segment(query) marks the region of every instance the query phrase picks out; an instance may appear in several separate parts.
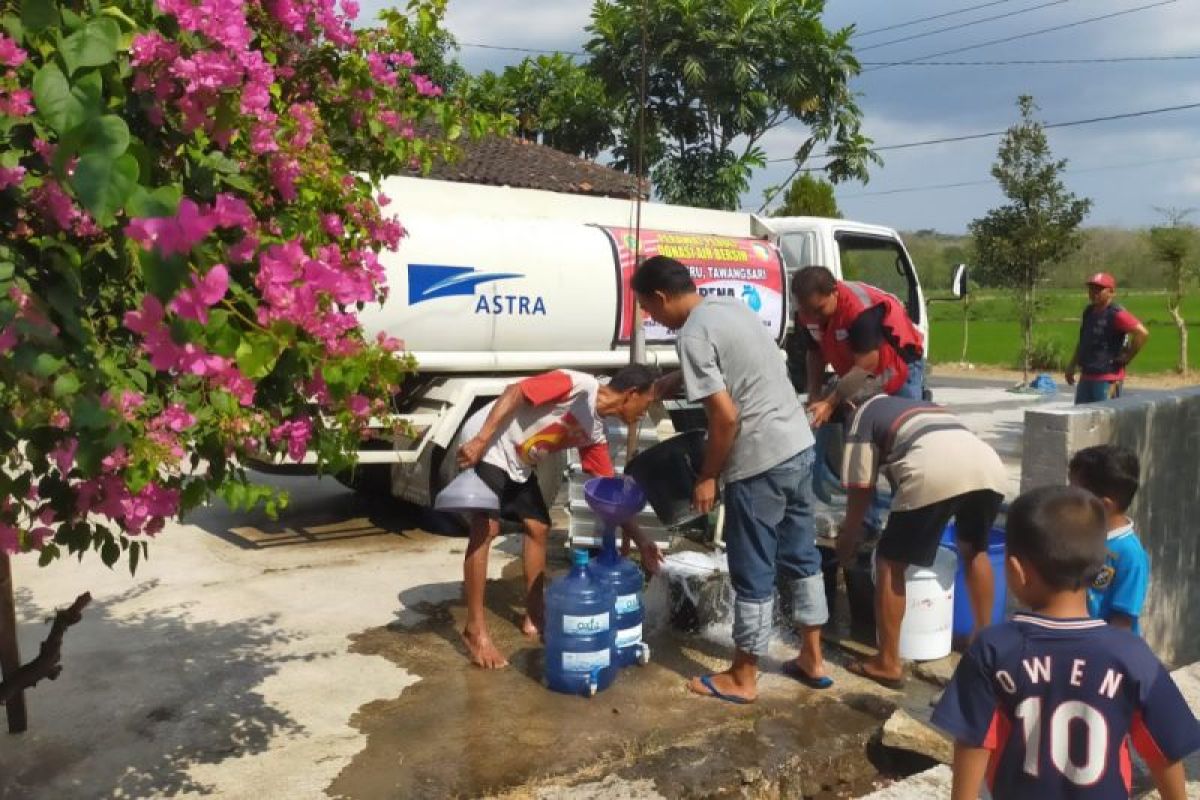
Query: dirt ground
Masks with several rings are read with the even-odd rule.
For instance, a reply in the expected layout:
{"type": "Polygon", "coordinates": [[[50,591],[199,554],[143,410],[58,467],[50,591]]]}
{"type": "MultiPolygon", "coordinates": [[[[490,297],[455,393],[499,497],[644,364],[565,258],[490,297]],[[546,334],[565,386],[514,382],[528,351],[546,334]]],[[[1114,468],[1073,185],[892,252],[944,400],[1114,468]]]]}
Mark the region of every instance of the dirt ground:
{"type": "MultiPolygon", "coordinates": [[[[931,375],[942,377],[967,378],[1002,381],[1011,381],[1014,385],[1022,381],[1022,371],[984,365],[964,365],[960,363],[937,363],[930,367],[931,375]]],[[[1200,385],[1200,375],[1192,373],[1185,377],[1175,373],[1138,374],[1135,370],[1126,378],[1125,386],[1132,388],[1159,389],[1173,389],[1200,385]]],[[[1061,384],[1066,385],[1062,373],[1055,372],[1050,374],[1061,384]]]]}

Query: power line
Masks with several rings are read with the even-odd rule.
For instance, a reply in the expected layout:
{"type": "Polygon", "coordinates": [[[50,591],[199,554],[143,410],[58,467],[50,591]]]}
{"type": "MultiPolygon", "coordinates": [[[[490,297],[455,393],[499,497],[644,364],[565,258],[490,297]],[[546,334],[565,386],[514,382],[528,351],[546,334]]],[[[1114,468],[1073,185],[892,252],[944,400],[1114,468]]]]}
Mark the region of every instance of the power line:
{"type": "Polygon", "coordinates": [[[925,22],[937,20],[988,7],[1004,4],[1014,0],[991,0],[991,1],[965,8],[912,20],[887,26],[855,33],[854,37],[870,35],[911,26],[925,22]]]}
{"type": "Polygon", "coordinates": [[[1070,2],[1070,0],[1051,0],[1039,5],[1000,14],[927,31],[862,47],[856,48],[856,52],[863,52],[905,42],[928,37],[951,31],[958,30],[1043,9],[1052,6],[1070,2]]]}
{"type": "MultiPolygon", "coordinates": [[[[863,61],[859,63],[864,66],[892,67],[897,66],[932,67],[1048,66],[1098,64],[1168,62],[1200,60],[1200,55],[1156,55],[1152,56],[1129,56],[1041,59],[956,60],[948,61],[863,61]]],[[[462,42],[457,46],[491,50],[541,54],[556,54],[586,57],[588,53],[577,51],[545,49],[498,45],[469,42],[462,42]]]]}
{"type": "Polygon", "coordinates": [[[587,57],[587,53],[579,51],[560,50],[496,45],[484,43],[464,42],[459,42],[457,46],[498,51],[505,51],[538,54],[554,54],[587,57]]]}
{"type": "Polygon", "coordinates": [[[865,66],[912,66],[917,67],[932,66],[941,67],[990,66],[1043,66],[1153,62],[1166,62],[1200,60],[1200,55],[1174,55],[1170,56],[1134,56],[1048,59],[1018,59],[955,61],[925,61],[859,62],[865,66]]]}
{"type": "MultiPolygon", "coordinates": [[[[919,56],[900,62],[896,65],[907,64],[959,53],[994,45],[1014,41],[1048,33],[1067,29],[1095,22],[1109,19],[1175,3],[1178,0],[1160,0],[1156,2],[1136,7],[1037,30],[1014,35],[953,49],[919,56]]],[[[866,73],[888,68],[888,66],[880,66],[862,70],[866,73]]]]}
{"type": "MultiPolygon", "coordinates": [[[[1200,108],[1200,102],[1173,106],[1094,117],[1084,119],[1042,124],[1043,129],[1071,127],[1147,116],[1170,112],[1200,108]]],[[[975,140],[1000,136],[1008,132],[1001,130],[909,142],[891,145],[884,145],[873,148],[875,152],[906,149],[941,144],[975,140]]],[[[793,161],[792,157],[768,159],[768,163],[775,163],[793,161]]],[[[829,151],[811,156],[815,158],[828,157],[832,154],[829,151]]]]}
{"type": "MultiPolygon", "coordinates": [[[[995,180],[974,180],[951,183],[937,184],[886,190],[867,192],[843,196],[839,199],[851,199],[926,191],[995,184],[995,180]]],[[[1200,156],[1184,156],[1112,165],[1108,165],[1075,169],[1066,169],[1062,174],[1078,174],[1135,168],[1167,163],[1175,163],[1200,159],[1200,156]]]]}

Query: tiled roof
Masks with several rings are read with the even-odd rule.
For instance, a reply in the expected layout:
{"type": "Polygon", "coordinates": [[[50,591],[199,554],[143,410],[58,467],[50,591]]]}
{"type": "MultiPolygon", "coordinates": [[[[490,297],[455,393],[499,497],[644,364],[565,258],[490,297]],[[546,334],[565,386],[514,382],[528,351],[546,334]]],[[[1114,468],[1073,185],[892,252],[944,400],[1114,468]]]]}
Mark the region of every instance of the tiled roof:
{"type": "Polygon", "coordinates": [[[459,158],[452,163],[438,162],[425,177],[450,181],[546,190],[565,193],[624,198],[631,197],[637,184],[635,176],[542,145],[514,138],[490,135],[474,141],[465,141],[461,144],[459,158]]]}

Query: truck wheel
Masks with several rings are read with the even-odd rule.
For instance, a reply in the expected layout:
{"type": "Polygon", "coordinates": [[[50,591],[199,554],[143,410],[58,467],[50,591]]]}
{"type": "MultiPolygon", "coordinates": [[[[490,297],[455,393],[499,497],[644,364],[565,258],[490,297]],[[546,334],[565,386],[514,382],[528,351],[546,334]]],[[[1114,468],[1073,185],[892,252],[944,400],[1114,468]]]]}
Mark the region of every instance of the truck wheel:
{"type": "MultiPolygon", "coordinates": [[[[387,464],[360,464],[350,469],[337,473],[334,477],[341,484],[361,495],[372,498],[388,498],[392,496],[392,466],[387,464]]],[[[379,440],[370,440],[363,443],[362,450],[391,450],[394,445],[390,442],[379,440]]]]}

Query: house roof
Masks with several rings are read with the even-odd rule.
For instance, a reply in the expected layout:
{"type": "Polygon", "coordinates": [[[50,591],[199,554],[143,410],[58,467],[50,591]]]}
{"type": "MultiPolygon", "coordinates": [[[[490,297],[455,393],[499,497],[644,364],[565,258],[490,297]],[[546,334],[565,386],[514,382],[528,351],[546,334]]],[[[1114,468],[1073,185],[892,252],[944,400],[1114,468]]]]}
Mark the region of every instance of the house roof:
{"type": "Polygon", "coordinates": [[[449,181],[545,190],[566,193],[621,198],[630,198],[638,183],[634,176],[546,146],[515,138],[488,135],[479,140],[461,142],[459,156],[453,163],[437,162],[425,177],[449,181]]]}

